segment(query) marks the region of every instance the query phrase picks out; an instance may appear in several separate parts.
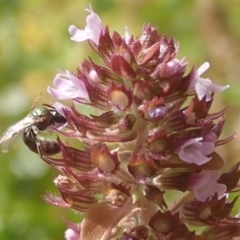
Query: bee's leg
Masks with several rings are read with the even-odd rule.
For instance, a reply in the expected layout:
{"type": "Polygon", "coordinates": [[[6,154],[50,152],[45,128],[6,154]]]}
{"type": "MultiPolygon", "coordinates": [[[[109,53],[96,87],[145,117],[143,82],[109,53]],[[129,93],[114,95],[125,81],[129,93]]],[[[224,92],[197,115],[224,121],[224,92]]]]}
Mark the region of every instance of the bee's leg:
{"type": "Polygon", "coordinates": [[[35,141],[38,153],[41,159],[42,158],[43,159],[44,158],[43,151],[41,146],[41,142],[36,136],[35,141]]]}
{"type": "MultiPolygon", "coordinates": [[[[35,135],[37,135],[39,131],[39,128],[38,130],[37,126],[32,125],[34,126],[31,127],[35,135]]],[[[36,137],[36,139],[37,139],[37,138],[36,137]]]]}
{"type": "Polygon", "coordinates": [[[37,135],[40,131],[40,133],[46,131],[44,130],[39,130],[37,126],[34,125],[31,127],[35,135],[37,135]]]}
{"type": "Polygon", "coordinates": [[[26,146],[33,152],[38,153],[38,151],[36,141],[36,135],[33,130],[31,126],[30,128],[26,128],[23,133],[22,135],[22,139],[26,146]]]}

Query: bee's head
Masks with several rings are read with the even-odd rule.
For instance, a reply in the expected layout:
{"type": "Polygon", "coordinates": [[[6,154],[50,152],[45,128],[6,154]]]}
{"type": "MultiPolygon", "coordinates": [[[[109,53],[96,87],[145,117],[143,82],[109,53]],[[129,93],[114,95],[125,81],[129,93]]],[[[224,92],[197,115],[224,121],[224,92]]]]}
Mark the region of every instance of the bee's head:
{"type": "Polygon", "coordinates": [[[47,118],[51,116],[52,115],[51,112],[53,110],[46,106],[41,106],[36,108],[35,108],[31,111],[31,115],[36,118],[47,118]]]}

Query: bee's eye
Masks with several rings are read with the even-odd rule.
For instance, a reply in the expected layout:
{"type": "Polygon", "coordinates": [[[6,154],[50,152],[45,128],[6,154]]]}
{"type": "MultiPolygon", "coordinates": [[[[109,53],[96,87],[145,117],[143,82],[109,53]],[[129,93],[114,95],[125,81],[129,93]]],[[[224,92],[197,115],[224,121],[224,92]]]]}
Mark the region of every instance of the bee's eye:
{"type": "Polygon", "coordinates": [[[51,115],[53,115],[55,122],[60,123],[66,123],[66,121],[65,116],[64,118],[61,114],[56,111],[51,115]]]}

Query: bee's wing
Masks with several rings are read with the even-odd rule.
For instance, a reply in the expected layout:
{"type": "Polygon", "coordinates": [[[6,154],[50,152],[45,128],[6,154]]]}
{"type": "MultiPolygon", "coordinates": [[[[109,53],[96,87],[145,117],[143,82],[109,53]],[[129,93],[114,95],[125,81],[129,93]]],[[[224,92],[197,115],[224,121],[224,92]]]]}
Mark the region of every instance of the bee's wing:
{"type": "Polygon", "coordinates": [[[7,129],[0,138],[0,143],[2,146],[2,151],[7,153],[10,146],[10,145],[14,145],[11,147],[17,146],[14,143],[17,138],[18,135],[25,129],[35,124],[36,123],[36,119],[34,119],[30,114],[25,117],[25,118],[13,125],[7,128],[7,129]]]}
{"type": "Polygon", "coordinates": [[[5,153],[9,151],[10,150],[14,149],[17,145],[19,141],[20,136],[22,135],[19,134],[14,135],[12,138],[11,138],[7,140],[2,143],[2,151],[5,153]]]}

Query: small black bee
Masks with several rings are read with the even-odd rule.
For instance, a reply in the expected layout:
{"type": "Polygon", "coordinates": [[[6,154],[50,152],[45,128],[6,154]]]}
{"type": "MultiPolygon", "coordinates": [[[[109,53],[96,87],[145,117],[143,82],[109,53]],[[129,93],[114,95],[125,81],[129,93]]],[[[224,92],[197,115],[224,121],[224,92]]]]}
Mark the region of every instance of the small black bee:
{"type": "Polygon", "coordinates": [[[23,133],[22,139],[32,152],[36,152],[37,144],[44,146],[44,140],[46,145],[51,145],[46,143],[51,141],[40,139],[37,135],[39,131],[43,131],[47,129],[47,127],[52,126],[55,124],[62,124],[66,123],[65,117],[58,113],[55,108],[47,104],[43,104],[41,107],[33,108],[31,112],[23,119],[15,124],[9,127],[3,134],[0,138],[0,144],[2,144],[2,148],[3,152],[8,152],[9,146],[20,133],[23,133]]]}

